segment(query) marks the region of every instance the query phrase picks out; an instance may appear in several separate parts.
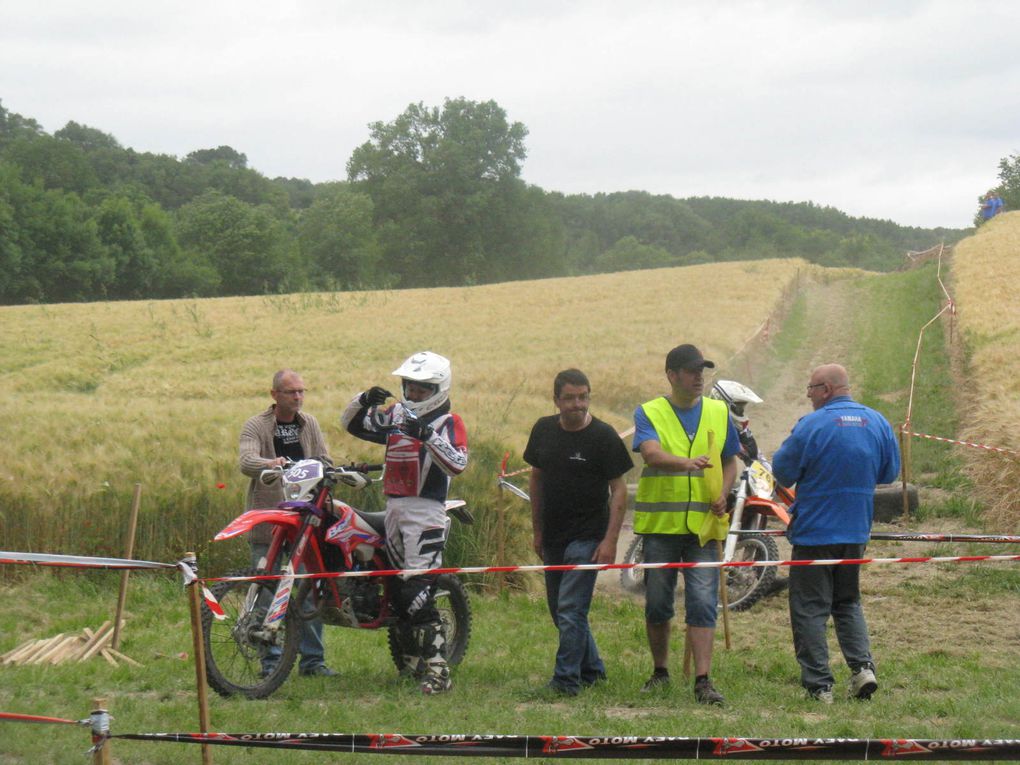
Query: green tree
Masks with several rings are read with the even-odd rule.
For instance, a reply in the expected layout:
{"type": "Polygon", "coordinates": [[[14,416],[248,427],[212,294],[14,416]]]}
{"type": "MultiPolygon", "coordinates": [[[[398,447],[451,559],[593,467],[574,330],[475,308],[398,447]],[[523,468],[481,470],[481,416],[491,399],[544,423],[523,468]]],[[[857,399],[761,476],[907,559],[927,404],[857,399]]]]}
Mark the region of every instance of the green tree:
{"type": "Polygon", "coordinates": [[[165,298],[211,296],[218,294],[220,283],[220,276],[207,256],[193,252],[187,253],[181,249],[174,235],[171,217],[158,205],[149,201],[141,205],[138,214],[139,227],[148,249],[153,253],[156,266],[153,282],[152,296],[165,298]]]}
{"type": "Polygon", "coordinates": [[[16,210],[10,198],[13,187],[20,184],[16,168],[0,163],[0,272],[3,276],[0,280],[0,303],[13,303],[20,302],[27,286],[23,281],[22,245],[16,210]]]}
{"type": "MultiPolygon", "coordinates": [[[[471,283],[484,277],[501,250],[514,243],[494,240],[493,231],[505,231],[498,221],[519,203],[523,183],[518,176],[526,154],[524,143],[527,131],[522,123],[508,121],[505,111],[493,101],[479,103],[460,98],[445,100],[442,109],[413,103],[391,123],[371,123],[371,139],[354,150],[348,165],[349,179],[372,198],[385,267],[404,286],[471,283]]],[[[524,241],[528,236],[527,228],[514,232],[514,240],[524,241]]]]}
{"type": "Polygon", "coordinates": [[[197,164],[212,164],[218,162],[223,163],[232,169],[247,169],[247,156],[227,145],[222,145],[214,149],[201,149],[189,153],[186,158],[186,162],[197,164]]]}
{"type": "Polygon", "coordinates": [[[17,137],[7,146],[4,155],[6,160],[20,168],[22,179],[27,183],[40,183],[45,189],[56,189],[81,194],[97,184],[98,180],[83,151],[77,145],[45,135],[33,137],[17,137]]]}
{"type": "Polygon", "coordinates": [[[663,248],[658,246],[643,243],[633,236],[628,235],[622,238],[609,249],[596,258],[595,264],[599,272],[614,272],[664,267],[676,265],[677,259],[663,248]]]}
{"type": "Polygon", "coordinates": [[[122,148],[114,137],[99,130],[70,120],[64,127],[54,133],[54,138],[67,141],[86,152],[102,149],[118,149],[122,148]]]}
{"type": "Polygon", "coordinates": [[[9,143],[17,138],[33,138],[44,134],[41,125],[35,120],[10,111],[4,108],[0,99],[0,152],[9,143]]]}
{"type": "Polygon", "coordinates": [[[16,267],[16,273],[5,293],[10,302],[62,302],[103,299],[114,280],[116,265],[99,239],[92,212],[77,195],[57,190],[45,190],[40,185],[23,183],[9,168],[0,173],[3,205],[13,224],[0,235],[4,257],[16,267]]]}
{"type": "Polygon", "coordinates": [[[348,289],[366,286],[374,281],[381,252],[373,224],[373,206],[371,198],[366,194],[353,191],[344,185],[335,184],[328,193],[322,193],[301,216],[298,226],[298,239],[301,255],[314,269],[314,281],[318,284],[348,289]]]}
{"type": "Polygon", "coordinates": [[[185,250],[195,254],[193,260],[200,263],[204,257],[214,266],[219,276],[223,294],[259,294],[282,291],[304,282],[305,274],[298,268],[292,241],[284,226],[267,206],[254,206],[216,191],[210,191],[183,206],[177,213],[176,237],[179,243],[185,250]]]}
{"type": "Polygon", "coordinates": [[[99,240],[105,246],[108,257],[113,260],[115,271],[114,278],[108,292],[108,297],[116,299],[150,297],[158,268],[156,255],[149,246],[132,202],[123,196],[110,196],[102,202],[96,212],[95,218],[99,240]]]}

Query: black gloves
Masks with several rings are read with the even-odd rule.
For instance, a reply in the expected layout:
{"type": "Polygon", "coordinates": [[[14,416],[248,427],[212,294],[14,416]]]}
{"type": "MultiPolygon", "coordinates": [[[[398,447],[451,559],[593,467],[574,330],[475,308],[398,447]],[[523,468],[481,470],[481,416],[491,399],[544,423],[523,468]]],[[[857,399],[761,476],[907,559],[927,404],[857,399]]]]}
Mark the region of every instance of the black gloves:
{"type": "Polygon", "coordinates": [[[431,425],[419,419],[416,418],[412,419],[407,419],[402,422],[399,427],[400,431],[407,435],[420,441],[426,441],[430,438],[434,431],[431,425]]]}
{"type": "Polygon", "coordinates": [[[364,407],[378,406],[382,404],[393,395],[387,390],[379,386],[374,386],[367,390],[361,393],[359,397],[359,404],[364,407]]]}

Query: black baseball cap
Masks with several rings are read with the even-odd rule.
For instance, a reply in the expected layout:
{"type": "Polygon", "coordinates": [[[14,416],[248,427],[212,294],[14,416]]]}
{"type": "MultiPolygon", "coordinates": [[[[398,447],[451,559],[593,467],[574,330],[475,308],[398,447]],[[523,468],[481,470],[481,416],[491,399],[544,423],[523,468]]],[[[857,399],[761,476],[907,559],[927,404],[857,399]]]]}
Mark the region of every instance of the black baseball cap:
{"type": "Polygon", "coordinates": [[[705,359],[699,349],[690,344],[683,344],[674,348],[667,354],[665,366],[666,371],[683,369],[691,371],[700,370],[706,367],[715,368],[714,362],[705,359]]]}

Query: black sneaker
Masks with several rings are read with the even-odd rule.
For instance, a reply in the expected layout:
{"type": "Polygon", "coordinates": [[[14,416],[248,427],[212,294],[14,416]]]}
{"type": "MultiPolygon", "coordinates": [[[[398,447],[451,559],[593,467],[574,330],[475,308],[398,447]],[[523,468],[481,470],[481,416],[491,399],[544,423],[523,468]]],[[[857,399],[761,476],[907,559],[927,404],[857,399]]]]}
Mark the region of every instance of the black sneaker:
{"type": "Polygon", "coordinates": [[[582,687],[589,688],[607,682],[607,676],[605,673],[601,673],[590,679],[582,679],[580,683],[582,687]]]}
{"type": "Polygon", "coordinates": [[[703,677],[696,680],[694,687],[694,695],[697,702],[702,704],[722,706],[724,703],[724,698],[721,693],[717,691],[707,677],[703,677]]]}
{"type": "Polygon", "coordinates": [[[644,684],[641,689],[641,693],[650,693],[658,690],[667,688],[671,682],[668,672],[663,672],[655,671],[649,679],[644,684]]]}

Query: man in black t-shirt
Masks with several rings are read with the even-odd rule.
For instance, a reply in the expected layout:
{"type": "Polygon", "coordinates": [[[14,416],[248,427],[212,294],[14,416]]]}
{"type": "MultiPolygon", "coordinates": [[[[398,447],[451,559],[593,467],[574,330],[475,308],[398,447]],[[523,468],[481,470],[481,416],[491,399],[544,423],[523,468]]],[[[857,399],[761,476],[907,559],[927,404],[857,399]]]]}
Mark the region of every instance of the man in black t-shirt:
{"type": "MultiPolygon", "coordinates": [[[[302,376],[290,369],[282,369],[274,375],[270,394],[274,402],[268,409],[246,421],[242,429],[239,445],[239,465],[242,473],[251,479],[244,509],[272,508],[284,499],[281,481],[266,485],[259,480],[262,470],[284,465],[288,459],[296,461],[307,458],[328,458],[328,450],[318,422],[312,415],[302,411],[306,391],[302,376]]],[[[315,619],[303,622],[301,635],[299,673],[308,676],[333,676],[338,674],[325,664],[321,620],[315,619]]],[[[250,540],[253,566],[257,568],[264,566],[271,539],[271,524],[259,524],[253,529],[250,540]]],[[[278,661],[279,649],[274,647],[263,659],[262,672],[267,675],[278,661]]]]}
{"type": "MultiPolygon", "coordinates": [[[[626,485],[622,476],[634,466],[629,451],[611,426],[589,415],[590,384],[586,376],[576,368],[559,372],[554,381],[554,402],[560,414],[541,418],[533,426],[523,458],[532,466],[529,482],[535,551],[546,565],[613,563],[626,503],[626,485]]],[[[546,571],[545,576],[548,608],[560,635],[553,676],[547,687],[557,693],[572,696],[606,677],[605,668],[590,629],[588,617],[597,571],[546,571]]]]}

